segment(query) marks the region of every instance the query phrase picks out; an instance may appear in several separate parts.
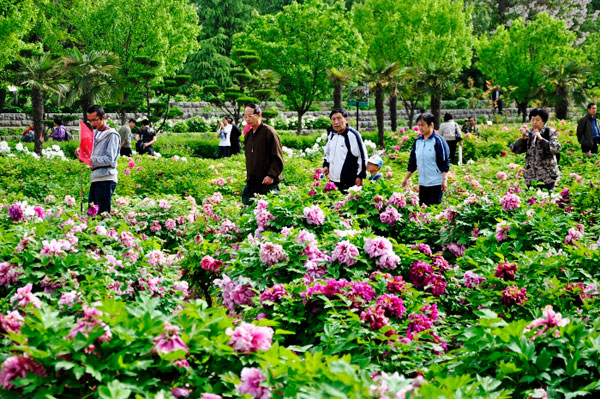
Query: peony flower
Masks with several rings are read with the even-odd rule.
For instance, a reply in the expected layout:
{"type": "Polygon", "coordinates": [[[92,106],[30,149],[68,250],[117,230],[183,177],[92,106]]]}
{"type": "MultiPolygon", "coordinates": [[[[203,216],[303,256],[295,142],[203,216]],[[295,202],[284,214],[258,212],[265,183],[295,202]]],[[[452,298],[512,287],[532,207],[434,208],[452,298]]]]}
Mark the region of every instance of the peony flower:
{"type": "Polygon", "coordinates": [[[285,289],[284,285],[280,284],[276,284],[270,288],[266,288],[263,292],[260,297],[260,302],[268,301],[276,303],[284,296],[289,295],[285,289]]]}
{"type": "Polygon", "coordinates": [[[19,333],[20,329],[24,324],[24,318],[20,315],[18,311],[11,311],[4,315],[0,314],[0,333],[19,333]]]}
{"type": "Polygon", "coordinates": [[[257,326],[253,324],[243,322],[232,331],[231,328],[227,328],[226,332],[231,338],[228,343],[236,352],[244,352],[242,353],[256,352],[259,350],[266,351],[272,346],[272,337],[274,332],[271,327],[267,327],[257,326]]]}
{"type": "Polygon", "coordinates": [[[14,356],[6,358],[0,367],[0,386],[6,390],[14,390],[18,388],[13,383],[16,379],[25,378],[28,373],[44,377],[46,377],[46,369],[39,363],[31,358],[29,354],[26,353],[21,356],[14,356]]]}
{"type": "Polygon", "coordinates": [[[362,321],[369,324],[372,330],[379,330],[384,326],[389,324],[389,320],[385,315],[385,310],[378,306],[374,307],[371,307],[361,313],[360,317],[362,321]]]}
{"type": "Polygon", "coordinates": [[[527,300],[527,295],[526,288],[522,288],[520,289],[516,286],[510,286],[502,291],[502,299],[503,303],[507,306],[517,305],[523,305],[527,300]]]}
{"type": "Polygon", "coordinates": [[[500,242],[504,241],[507,237],[510,230],[510,225],[505,221],[500,221],[496,226],[496,232],[495,237],[498,242],[500,242]]]}
{"type": "Polygon", "coordinates": [[[71,291],[69,292],[63,292],[59,301],[58,302],[59,307],[67,306],[71,309],[73,305],[80,296],[81,294],[76,291],[71,291]]]}
{"type": "Polygon", "coordinates": [[[500,171],[499,173],[498,171],[496,175],[497,179],[501,180],[505,180],[509,177],[508,176],[505,172],[500,171]]]}
{"type": "Polygon", "coordinates": [[[232,280],[224,273],[222,279],[215,280],[215,285],[221,288],[223,301],[223,305],[233,312],[235,309],[236,305],[253,305],[252,298],[257,294],[252,290],[252,286],[248,283],[245,283],[244,281],[237,283],[232,280]]]}
{"type": "Polygon", "coordinates": [[[482,283],[486,280],[486,278],[478,275],[475,273],[471,271],[466,271],[463,277],[463,283],[465,287],[470,288],[474,288],[482,283]]]}
{"type": "Polygon", "coordinates": [[[19,222],[24,220],[24,212],[20,205],[16,204],[9,206],[8,214],[10,218],[11,219],[15,222],[19,222]]]}
{"type": "Polygon", "coordinates": [[[202,269],[213,272],[214,273],[218,273],[220,269],[222,266],[222,262],[221,260],[217,260],[213,258],[209,255],[205,255],[202,259],[201,261],[201,265],[202,269]]]}
{"type": "Polygon", "coordinates": [[[416,288],[423,287],[425,286],[430,275],[434,272],[432,267],[428,263],[421,261],[415,261],[409,271],[409,278],[410,280],[416,288]]]}
{"type": "Polygon", "coordinates": [[[393,251],[389,251],[387,252],[382,255],[376,260],[376,264],[379,268],[384,269],[389,269],[391,270],[396,269],[397,266],[400,261],[400,259],[393,251]]]}
{"type": "Polygon", "coordinates": [[[305,207],[303,211],[304,216],[307,218],[307,223],[310,225],[319,225],[317,226],[323,225],[325,218],[325,214],[321,208],[316,205],[309,207],[305,207]]]}
{"type": "Polygon", "coordinates": [[[182,341],[178,334],[180,327],[175,326],[168,322],[164,322],[164,329],[165,333],[158,336],[153,341],[154,345],[153,352],[160,354],[166,354],[175,351],[183,351],[187,353],[189,352],[187,345],[182,341]]]}
{"type": "Polygon", "coordinates": [[[18,266],[7,262],[2,262],[0,265],[0,286],[7,286],[14,285],[18,280],[18,276],[23,273],[18,270],[18,266]]]}
{"type": "Polygon", "coordinates": [[[31,292],[33,284],[29,283],[25,286],[17,289],[17,293],[11,297],[10,302],[12,303],[17,302],[17,305],[21,307],[26,307],[27,303],[31,303],[33,307],[38,309],[41,308],[42,302],[31,292]]]}
{"type": "Polygon", "coordinates": [[[399,319],[405,314],[406,310],[403,304],[403,300],[395,295],[391,294],[385,294],[378,297],[376,301],[377,306],[381,308],[385,311],[386,316],[390,317],[393,316],[399,319]]]}
{"type": "Polygon", "coordinates": [[[548,305],[542,310],[543,317],[535,320],[530,323],[524,330],[525,333],[543,326],[545,328],[537,333],[539,335],[545,334],[550,328],[555,327],[562,327],[566,326],[569,322],[569,318],[562,318],[561,313],[554,312],[552,305],[548,305]]]}
{"type": "Polygon", "coordinates": [[[281,245],[268,242],[261,244],[259,258],[260,256],[260,260],[270,266],[274,265],[278,263],[286,258],[286,256],[281,245]]]}
{"type": "Polygon", "coordinates": [[[84,317],[78,319],[77,324],[69,333],[67,336],[68,339],[74,339],[79,333],[87,337],[98,328],[103,329],[105,333],[96,339],[100,343],[108,342],[112,337],[112,333],[109,326],[99,319],[103,314],[102,312],[92,307],[84,307],[84,317]]]}
{"type": "Polygon", "coordinates": [[[370,258],[378,257],[388,252],[393,251],[392,245],[390,241],[386,238],[380,237],[375,237],[377,238],[369,239],[365,240],[364,248],[370,258]]]}
{"type": "Polygon", "coordinates": [[[167,262],[167,258],[161,250],[154,250],[149,252],[146,256],[148,259],[148,263],[153,266],[162,265],[163,265],[167,262]]]}
{"type": "Polygon", "coordinates": [[[509,210],[509,211],[520,207],[520,198],[516,195],[512,193],[506,193],[505,195],[500,202],[504,210],[509,210]]]}
{"type": "Polygon", "coordinates": [[[515,274],[517,270],[517,265],[514,263],[510,263],[505,260],[499,263],[495,272],[495,276],[502,279],[506,281],[515,281],[515,274]]]}
{"type": "Polygon", "coordinates": [[[89,206],[87,211],[87,215],[93,217],[97,215],[98,213],[99,208],[98,205],[93,204],[89,206]]]}
{"type": "Polygon", "coordinates": [[[374,289],[370,286],[368,282],[358,281],[357,282],[353,282],[349,293],[349,297],[354,298],[360,298],[366,302],[372,301],[375,297],[375,293],[374,289]]]}
{"type": "Polygon", "coordinates": [[[394,207],[390,206],[386,207],[385,211],[380,214],[380,218],[381,222],[390,225],[394,225],[397,221],[401,221],[402,217],[399,213],[394,207]]]}
{"type": "Polygon", "coordinates": [[[124,175],[129,175],[131,174],[131,170],[129,168],[125,168],[123,172],[124,175]]]}
{"type": "Polygon", "coordinates": [[[261,383],[267,379],[259,368],[250,368],[244,367],[241,372],[241,384],[237,385],[236,388],[242,395],[248,394],[255,399],[270,399],[271,397],[270,388],[261,386],[261,383]]]}
{"type": "Polygon", "coordinates": [[[223,398],[219,395],[210,393],[205,393],[199,398],[202,399],[221,399],[223,398]]]}
{"type": "Polygon", "coordinates": [[[172,230],[176,228],[176,221],[173,219],[170,218],[165,221],[165,226],[166,230],[172,230]]]}
{"type": "Polygon", "coordinates": [[[329,181],[325,184],[324,188],[324,192],[335,191],[337,190],[336,184],[331,181],[329,181]]]}
{"type": "Polygon", "coordinates": [[[535,390],[527,399],[548,399],[548,395],[546,391],[544,389],[540,388],[536,389],[535,390]]]}
{"type": "Polygon", "coordinates": [[[64,198],[64,203],[68,206],[70,207],[75,206],[76,202],[75,198],[70,195],[66,195],[64,198]]]}
{"type": "Polygon", "coordinates": [[[345,240],[338,243],[332,254],[332,261],[337,261],[341,264],[345,265],[350,266],[356,263],[359,252],[356,246],[348,241],[345,240]]]}

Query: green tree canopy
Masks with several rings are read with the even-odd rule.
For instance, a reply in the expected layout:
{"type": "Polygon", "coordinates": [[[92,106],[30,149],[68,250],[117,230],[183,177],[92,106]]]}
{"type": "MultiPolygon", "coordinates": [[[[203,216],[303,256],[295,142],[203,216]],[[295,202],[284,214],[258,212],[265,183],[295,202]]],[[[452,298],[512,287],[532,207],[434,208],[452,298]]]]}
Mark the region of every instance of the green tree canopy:
{"type": "Polygon", "coordinates": [[[35,15],[33,1],[31,0],[25,0],[21,1],[5,1],[0,3],[0,42],[4,46],[0,54],[0,70],[13,61],[19,53],[19,51],[27,46],[26,42],[23,40],[28,33],[33,28],[35,15]]]}
{"type": "Polygon", "coordinates": [[[522,112],[526,110],[528,102],[535,97],[535,88],[539,86],[544,78],[544,71],[550,67],[564,63],[568,59],[579,59],[582,55],[581,51],[572,46],[576,35],[567,29],[564,21],[554,19],[546,14],[539,14],[534,22],[526,23],[520,18],[514,21],[510,28],[498,27],[497,33],[484,36],[477,47],[479,60],[477,64],[480,70],[497,84],[509,90],[511,98],[517,101],[522,112]]]}
{"type": "Polygon", "coordinates": [[[73,20],[78,22],[73,35],[76,41],[88,52],[93,50],[110,52],[118,57],[120,64],[118,80],[125,93],[124,101],[136,94],[140,86],[137,78],[145,69],[144,65],[138,62],[136,57],[147,57],[158,61],[158,67],[153,71],[157,79],[173,75],[181,68],[189,54],[198,48],[197,37],[199,31],[198,16],[194,7],[186,0],[139,0],[135,1],[107,0],[73,0],[73,20]]]}
{"type": "Polygon", "coordinates": [[[310,0],[300,4],[294,2],[275,15],[258,16],[251,21],[247,30],[235,36],[234,46],[241,49],[247,48],[255,50],[260,58],[258,68],[273,70],[280,75],[278,90],[284,97],[285,103],[298,113],[298,130],[300,130],[302,117],[316,99],[330,88],[327,73],[332,67],[340,68],[344,66],[353,64],[362,53],[363,47],[362,41],[352,25],[345,10],[345,5],[341,0],[329,5],[321,0],[310,0]]]}

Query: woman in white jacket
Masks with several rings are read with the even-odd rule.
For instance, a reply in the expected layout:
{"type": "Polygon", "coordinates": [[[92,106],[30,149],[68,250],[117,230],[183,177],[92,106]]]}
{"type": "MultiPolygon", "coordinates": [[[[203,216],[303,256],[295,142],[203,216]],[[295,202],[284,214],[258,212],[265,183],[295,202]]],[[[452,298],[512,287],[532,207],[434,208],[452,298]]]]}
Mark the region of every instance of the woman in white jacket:
{"type": "Polygon", "coordinates": [[[451,163],[456,164],[456,158],[455,156],[456,152],[457,144],[462,146],[462,138],[461,129],[459,125],[453,120],[453,116],[449,113],[444,114],[444,123],[441,124],[439,129],[438,134],[444,138],[448,144],[450,151],[450,159],[451,163]]]}

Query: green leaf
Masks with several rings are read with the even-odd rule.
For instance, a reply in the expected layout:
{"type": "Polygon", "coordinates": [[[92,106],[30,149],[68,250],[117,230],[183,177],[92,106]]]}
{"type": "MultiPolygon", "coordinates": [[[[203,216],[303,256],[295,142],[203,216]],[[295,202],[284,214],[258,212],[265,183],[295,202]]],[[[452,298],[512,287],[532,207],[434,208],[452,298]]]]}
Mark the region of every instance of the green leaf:
{"type": "Polygon", "coordinates": [[[132,391],[128,385],[123,384],[117,380],[112,380],[108,385],[99,387],[98,392],[100,399],[128,399],[132,391]]]}

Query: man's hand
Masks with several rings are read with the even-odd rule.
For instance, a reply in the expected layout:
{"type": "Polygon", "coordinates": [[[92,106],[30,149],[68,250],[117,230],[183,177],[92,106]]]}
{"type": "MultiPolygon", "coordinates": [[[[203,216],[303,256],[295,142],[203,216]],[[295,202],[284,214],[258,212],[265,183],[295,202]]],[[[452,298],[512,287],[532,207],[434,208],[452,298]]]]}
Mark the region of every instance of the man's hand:
{"type": "Polygon", "coordinates": [[[322,170],[322,172],[326,177],[329,173],[329,169],[328,167],[324,167],[322,170]]]}
{"type": "Polygon", "coordinates": [[[262,184],[266,185],[270,185],[273,184],[274,180],[272,177],[268,176],[267,176],[263,179],[262,184]]]}
{"type": "Polygon", "coordinates": [[[355,185],[358,186],[362,186],[362,179],[358,177],[357,177],[355,181],[355,185]]]}
{"type": "Polygon", "coordinates": [[[443,178],[441,184],[441,188],[442,192],[445,192],[446,191],[448,186],[447,181],[447,179],[445,178],[443,178]]]}

